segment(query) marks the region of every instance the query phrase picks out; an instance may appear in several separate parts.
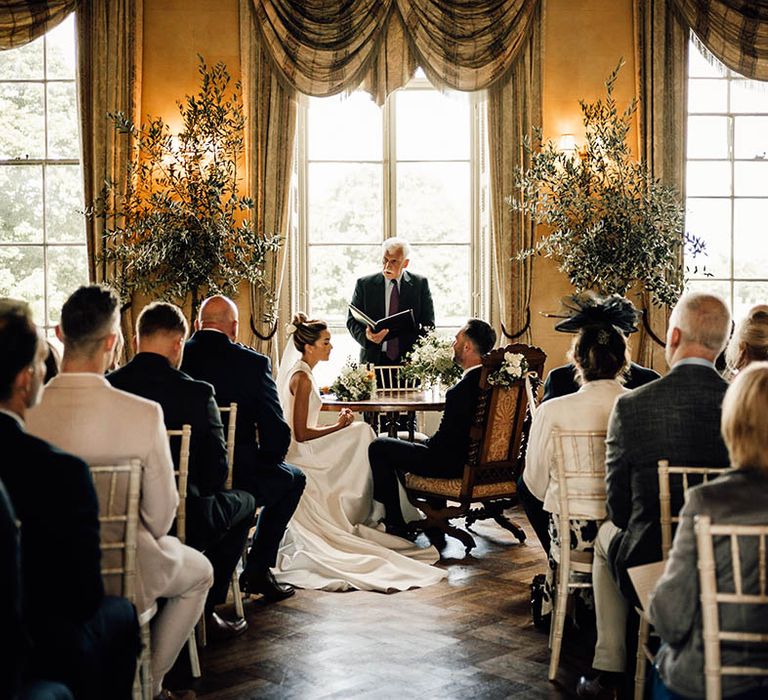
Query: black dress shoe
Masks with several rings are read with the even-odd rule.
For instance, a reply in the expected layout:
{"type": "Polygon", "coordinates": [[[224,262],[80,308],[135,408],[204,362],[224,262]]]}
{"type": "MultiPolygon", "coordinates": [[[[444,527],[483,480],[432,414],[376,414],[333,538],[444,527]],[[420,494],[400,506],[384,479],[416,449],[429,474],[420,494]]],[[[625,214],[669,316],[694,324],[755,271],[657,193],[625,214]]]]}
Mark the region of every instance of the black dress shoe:
{"type": "Polygon", "coordinates": [[[596,676],[590,679],[584,676],[581,676],[577,685],[576,692],[577,696],[581,698],[590,698],[598,700],[613,700],[616,695],[616,691],[623,677],[622,673],[598,672],[596,676]]]}
{"type": "Polygon", "coordinates": [[[417,537],[417,533],[405,524],[393,524],[385,522],[385,527],[386,533],[396,537],[399,537],[414,542],[417,537]]]}
{"type": "Polygon", "coordinates": [[[435,547],[438,551],[442,551],[446,546],[446,536],[443,530],[438,527],[429,527],[424,530],[424,532],[431,545],[435,547]]]}
{"type": "Polygon", "coordinates": [[[267,568],[265,571],[255,574],[241,574],[239,581],[241,591],[247,594],[260,594],[268,601],[276,601],[283,600],[295,594],[295,590],[290,584],[281,584],[276,581],[271,571],[267,568]]]}
{"type": "Polygon", "coordinates": [[[247,622],[243,617],[233,621],[224,619],[215,612],[207,616],[206,621],[207,634],[214,640],[222,640],[231,639],[241,635],[247,630],[248,626],[247,622]]]}

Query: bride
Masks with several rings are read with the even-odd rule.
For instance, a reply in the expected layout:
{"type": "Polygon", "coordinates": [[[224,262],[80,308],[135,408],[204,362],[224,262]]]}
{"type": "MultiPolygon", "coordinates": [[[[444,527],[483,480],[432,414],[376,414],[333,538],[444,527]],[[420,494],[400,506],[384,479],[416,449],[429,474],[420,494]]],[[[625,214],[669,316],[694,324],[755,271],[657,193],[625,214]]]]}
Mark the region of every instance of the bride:
{"type": "Polygon", "coordinates": [[[292,431],[292,438],[286,461],[301,468],[307,479],[305,491],[284,536],[274,571],[277,581],[308,589],[342,590],[353,589],[384,591],[400,590],[433,584],[445,577],[447,572],[430,565],[440,559],[435,547],[419,548],[409,541],[386,533],[377,522],[382,515],[382,506],[372,501],[372,480],[367,452],[375,434],[368,424],[355,421],[350,409],[342,409],[335,423],[327,426],[317,425],[322,402],[312,371],[317,362],[328,360],[332,347],[326,322],[308,319],[300,312],[289,327],[295,350],[286,349],[278,375],[278,390],[286,419],[292,431]]]}

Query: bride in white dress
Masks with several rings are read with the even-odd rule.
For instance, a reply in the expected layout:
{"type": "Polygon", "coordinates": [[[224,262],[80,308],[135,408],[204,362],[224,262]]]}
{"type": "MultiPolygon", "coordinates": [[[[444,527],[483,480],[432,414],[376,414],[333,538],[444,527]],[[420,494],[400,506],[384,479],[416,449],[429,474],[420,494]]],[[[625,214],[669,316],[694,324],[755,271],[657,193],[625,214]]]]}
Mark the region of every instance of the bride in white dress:
{"type": "Polygon", "coordinates": [[[318,426],[321,399],[312,371],[317,362],[327,360],[331,351],[330,334],[324,321],[307,321],[305,314],[295,315],[292,331],[295,362],[291,364],[289,350],[285,353],[278,376],[278,389],[285,417],[292,431],[292,438],[286,461],[301,468],[307,479],[305,491],[284,536],[274,570],[277,581],[304,588],[339,591],[350,589],[385,591],[402,590],[434,584],[446,576],[446,571],[430,565],[440,559],[435,547],[420,548],[409,541],[386,533],[376,520],[383,515],[381,504],[375,509],[372,497],[372,479],[368,458],[368,446],[375,437],[373,430],[364,422],[356,421],[349,409],[343,409],[334,425],[318,426]]]}

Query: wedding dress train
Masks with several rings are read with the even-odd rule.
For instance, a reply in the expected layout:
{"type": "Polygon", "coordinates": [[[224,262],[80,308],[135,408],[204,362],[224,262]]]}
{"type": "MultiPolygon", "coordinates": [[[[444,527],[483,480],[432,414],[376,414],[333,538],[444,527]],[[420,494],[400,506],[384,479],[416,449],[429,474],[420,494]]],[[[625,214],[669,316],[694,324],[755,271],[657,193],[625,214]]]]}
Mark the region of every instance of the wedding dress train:
{"type": "MultiPolygon", "coordinates": [[[[430,565],[440,559],[435,547],[420,548],[407,540],[387,534],[376,520],[383,515],[381,505],[372,501],[372,479],[368,459],[368,446],[376,435],[367,423],[355,422],[339,431],[301,443],[292,439],[286,461],[301,468],[307,479],[306,488],[282,541],[275,570],[276,580],[303,588],[339,591],[350,589],[385,591],[402,590],[434,584],[447,575],[445,571],[430,565]]],[[[321,406],[321,399],[310,366],[300,360],[279,380],[281,401],[288,424],[293,425],[293,397],[289,389],[291,377],[297,372],[305,372],[313,383],[309,400],[308,425],[317,425],[321,406]]]]}

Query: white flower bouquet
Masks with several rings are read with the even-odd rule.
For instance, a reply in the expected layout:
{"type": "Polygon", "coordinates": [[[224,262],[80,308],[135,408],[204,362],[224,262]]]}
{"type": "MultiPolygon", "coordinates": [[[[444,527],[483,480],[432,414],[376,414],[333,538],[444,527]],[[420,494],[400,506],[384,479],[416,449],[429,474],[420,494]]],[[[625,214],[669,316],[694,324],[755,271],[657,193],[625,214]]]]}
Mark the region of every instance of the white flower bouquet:
{"type": "Polygon", "coordinates": [[[453,340],[449,338],[438,336],[435,330],[430,330],[426,335],[419,338],[410,353],[406,356],[403,374],[407,377],[417,378],[424,384],[435,384],[439,381],[446,387],[450,387],[461,377],[462,371],[461,367],[454,362],[453,340]]]}
{"type": "Polygon", "coordinates": [[[528,371],[528,364],[525,356],[519,353],[506,352],[504,356],[504,361],[500,368],[492,373],[488,377],[488,383],[495,386],[510,387],[517,381],[523,378],[528,371]]]}
{"type": "Polygon", "coordinates": [[[352,401],[365,400],[371,398],[375,384],[373,370],[354,361],[348,360],[339,375],[330,387],[330,392],[336,395],[337,399],[352,401]]]}

